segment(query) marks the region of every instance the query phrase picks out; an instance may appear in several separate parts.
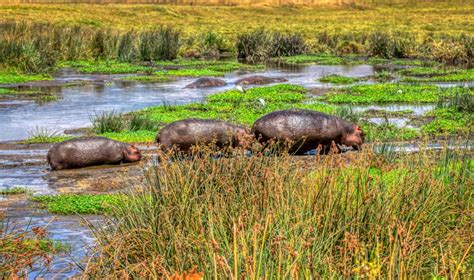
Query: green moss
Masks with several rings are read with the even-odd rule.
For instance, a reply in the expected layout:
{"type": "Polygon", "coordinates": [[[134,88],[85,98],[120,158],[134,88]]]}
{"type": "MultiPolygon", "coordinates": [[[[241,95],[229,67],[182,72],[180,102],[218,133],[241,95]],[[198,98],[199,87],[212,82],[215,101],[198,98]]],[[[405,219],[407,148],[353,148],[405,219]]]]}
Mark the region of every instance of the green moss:
{"type": "Polygon", "coordinates": [[[361,81],[360,80],[360,79],[353,77],[348,77],[342,76],[335,74],[331,75],[330,75],[320,78],[319,81],[324,83],[341,84],[349,84],[353,83],[361,81]]]}
{"type": "Polygon", "coordinates": [[[45,74],[25,74],[18,72],[10,71],[6,71],[4,72],[0,72],[0,84],[13,84],[29,82],[33,81],[52,80],[52,76],[45,74]]]}
{"type": "Polygon", "coordinates": [[[27,193],[29,191],[28,188],[19,186],[15,186],[15,187],[5,189],[1,189],[0,191],[0,195],[14,195],[27,193]]]}
{"type": "Polygon", "coordinates": [[[67,215],[72,214],[102,214],[108,212],[111,206],[118,203],[120,199],[118,194],[101,194],[97,195],[87,194],[82,195],[76,194],[61,194],[59,195],[42,195],[33,197],[32,200],[41,203],[50,213],[67,215]]]}
{"type": "Polygon", "coordinates": [[[145,76],[131,76],[123,78],[122,80],[127,81],[134,81],[144,83],[163,83],[173,81],[173,78],[171,77],[160,75],[149,75],[145,76]]]}
{"type": "Polygon", "coordinates": [[[76,68],[79,72],[91,74],[95,73],[100,74],[116,74],[139,73],[145,73],[151,70],[149,68],[144,66],[131,64],[132,63],[121,62],[114,60],[99,60],[97,61],[78,61],[70,62],[72,61],[64,62],[60,63],[59,67],[71,67],[76,68]]]}
{"type": "Polygon", "coordinates": [[[437,101],[439,97],[446,93],[445,91],[433,85],[413,85],[391,84],[374,84],[372,85],[356,85],[348,88],[336,90],[323,97],[323,99],[333,103],[356,103],[360,104],[375,103],[394,103],[398,102],[421,103],[432,103],[437,101]]]}
{"type": "Polygon", "coordinates": [[[101,136],[109,138],[115,140],[123,142],[132,143],[150,143],[155,141],[156,131],[138,130],[140,131],[128,131],[116,132],[112,132],[101,134],[99,135],[101,136]]]}
{"type": "Polygon", "coordinates": [[[474,130],[474,115],[460,112],[452,108],[442,108],[440,109],[436,109],[432,111],[427,113],[426,116],[435,117],[432,121],[422,126],[422,131],[429,134],[441,134],[468,133],[472,133],[474,130]]]}
{"type": "Polygon", "coordinates": [[[72,139],[74,137],[68,136],[51,136],[42,135],[38,136],[33,136],[25,140],[18,142],[21,144],[30,144],[49,143],[57,143],[72,139]]]}

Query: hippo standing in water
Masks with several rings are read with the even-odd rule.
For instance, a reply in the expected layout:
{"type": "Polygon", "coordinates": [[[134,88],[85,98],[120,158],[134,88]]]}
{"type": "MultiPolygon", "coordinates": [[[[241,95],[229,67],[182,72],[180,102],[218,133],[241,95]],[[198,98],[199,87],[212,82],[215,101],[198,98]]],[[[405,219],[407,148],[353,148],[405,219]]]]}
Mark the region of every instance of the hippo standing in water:
{"type": "Polygon", "coordinates": [[[235,83],[239,85],[258,85],[269,84],[274,83],[287,82],[288,80],[284,78],[274,77],[267,77],[258,75],[254,75],[237,80],[235,83]]]}
{"type": "Polygon", "coordinates": [[[359,150],[364,141],[364,135],[361,129],[355,124],[342,119],[338,117],[332,116],[317,111],[292,109],[272,112],[266,115],[257,120],[252,127],[252,131],[262,144],[266,144],[273,140],[280,143],[291,143],[289,150],[290,153],[303,154],[314,149],[321,148],[321,152],[327,153],[331,146],[333,140],[335,144],[342,144],[352,147],[356,150],[359,150]]]}
{"type": "Polygon", "coordinates": [[[77,168],[81,168],[91,166],[107,164],[115,164],[136,162],[141,160],[141,152],[135,146],[102,137],[84,137],[68,140],[55,145],[48,151],[47,159],[52,169],[53,170],[57,170],[77,168]]]}
{"type": "Polygon", "coordinates": [[[214,87],[225,86],[227,83],[223,80],[215,78],[205,77],[203,77],[198,79],[192,83],[186,86],[186,88],[197,88],[214,87]]]}
{"type": "Polygon", "coordinates": [[[207,119],[196,119],[192,118],[174,122],[166,126],[160,130],[155,140],[162,145],[163,150],[168,151],[175,148],[186,153],[188,153],[193,146],[200,145],[208,145],[213,143],[217,146],[221,148],[230,146],[235,147],[241,147],[246,148],[250,147],[254,138],[249,129],[243,126],[235,125],[223,121],[207,119]]]}

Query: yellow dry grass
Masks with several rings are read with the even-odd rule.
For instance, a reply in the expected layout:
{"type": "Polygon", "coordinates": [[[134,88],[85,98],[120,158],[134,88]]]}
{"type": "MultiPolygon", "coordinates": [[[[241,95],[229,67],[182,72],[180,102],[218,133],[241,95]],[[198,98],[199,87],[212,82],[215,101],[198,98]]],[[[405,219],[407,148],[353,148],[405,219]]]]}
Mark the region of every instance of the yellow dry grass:
{"type": "Polygon", "coordinates": [[[362,6],[358,5],[328,6],[205,6],[175,5],[139,5],[117,4],[102,5],[80,4],[0,4],[0,18],[4,20],[23,20],[37,22],[51,22],[63,24],[77,24],[90,26],[105,27],[122,30],[137,29],[145,29],[161,25],[167,25],[176,27],[188,35],[210,30],[231,36],[260,27],[266,27],[273,30],[299,32],[309,38],[321,31],[344,33],[363,33],[376,30],[409,31],[423,34],[432,33],[447,33],[454,34],[465,33],[474,34],[474,8],[473,1],[466,1],[455,4],[448,2],[423,3],[386,4],[362,6]]]}

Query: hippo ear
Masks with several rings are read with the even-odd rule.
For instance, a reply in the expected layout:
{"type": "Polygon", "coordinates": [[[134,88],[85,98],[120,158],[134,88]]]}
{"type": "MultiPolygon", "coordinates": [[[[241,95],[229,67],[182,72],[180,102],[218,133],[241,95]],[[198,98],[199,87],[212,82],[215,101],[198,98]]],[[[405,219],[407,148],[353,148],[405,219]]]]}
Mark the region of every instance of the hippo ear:
{"type": "Polygon", "coordinates": [[[358,132],[362,131],[360,127],[358,126],[356,126],[355,129],[355,131],[360,131],[358,132]]]}

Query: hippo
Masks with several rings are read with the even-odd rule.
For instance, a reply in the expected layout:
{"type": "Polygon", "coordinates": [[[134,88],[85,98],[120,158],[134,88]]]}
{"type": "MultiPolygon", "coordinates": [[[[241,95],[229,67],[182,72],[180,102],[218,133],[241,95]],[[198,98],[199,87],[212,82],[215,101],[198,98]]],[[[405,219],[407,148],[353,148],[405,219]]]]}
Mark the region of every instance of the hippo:
{"type": "Polygon", "coordinates": [[[213,87],[217,87],[226,85],[227,83],[223,80],[215,78],[207,77],[203,77],[198,79],[192,83],[187,85],[186,88],[198,88],[213,87]]]}
{"type": "Polygon", "coordinates": [[[275,83],[285,82],[289,81],[287,79],[278,77],[267,77],[258,75],[254,75],[254,76],[245,77],[240,79],[235,82],[238,85],[259,85],[275,83]]]}
{"type": "Polygon", "coordinates": [[[355,150],[359,150],[364,142],[364,132],[355,124],[335,116],[328,115],[317,111],[298,109],[287,110],[275,111],[262,117],[255,122],[251,130],[260,143],[267,145],[273,141],[280,143],[290,144],[289,148],[289,152],[295,154],[303,154],[311,150],[319,148],[321,153],[328,153],[333,142],[338,145],[350,146],[355,150]]]}
{"type": "Polygon", "coordinates": [[[53,170],[80,168],[98,165],[128,163],[140,161],[142,156],[139,149],[132,145],[116,141],[103,137],[82,137],[69,140],[56,144],[50,149],[47,155],[48,162],[53,170]]]}
{"type": "Polygon", "coordinates": [[[224,121],[208,119],[199,119],[191,118],[174,122],[166,126],[160,130],[156,137],[156,142],[161,144],[161,148],[165,151],[169,151],[176,149],[185,153],[189,153],[192,147],[198,145],[208,145],[214,143],[217,147],[222,148],[231,146],[235,148],[236,147],[249,148],[251,145],[254,138],[249,129],[243,126],[235,125],[224,121]]]}

